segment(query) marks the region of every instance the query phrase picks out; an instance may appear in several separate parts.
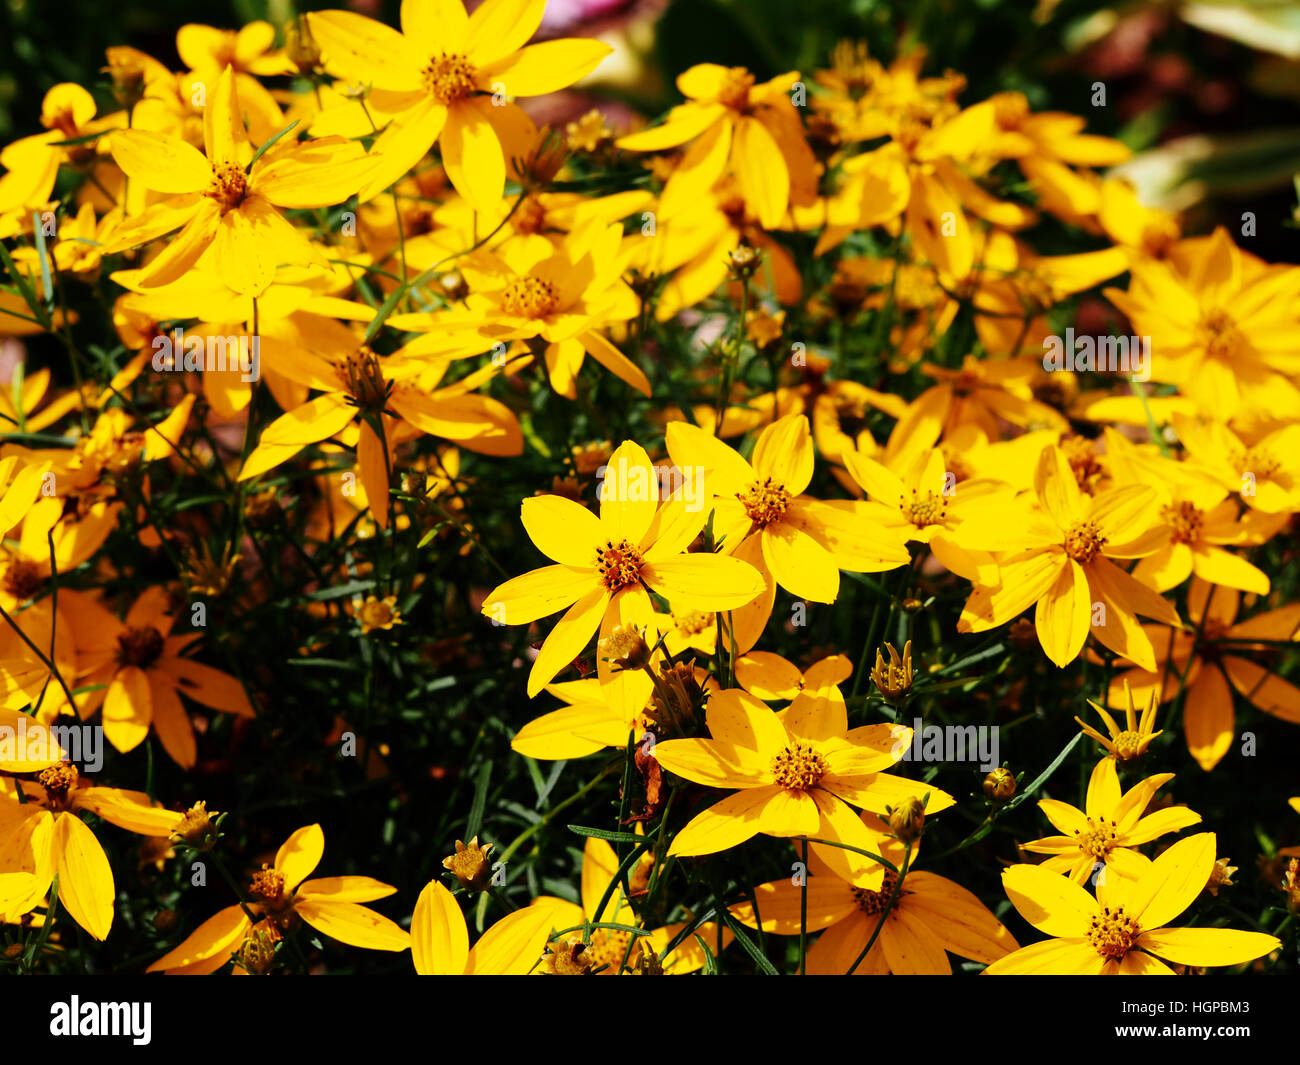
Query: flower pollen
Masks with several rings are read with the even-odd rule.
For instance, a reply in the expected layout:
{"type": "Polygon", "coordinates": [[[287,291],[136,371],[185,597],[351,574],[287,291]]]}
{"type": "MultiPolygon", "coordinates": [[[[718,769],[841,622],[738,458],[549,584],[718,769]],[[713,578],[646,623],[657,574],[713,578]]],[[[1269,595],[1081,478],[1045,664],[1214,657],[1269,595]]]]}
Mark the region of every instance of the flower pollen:
{"type": "Polygon", "coordinates": [[[812,745],[799,743],[785,748],[773,759],[772,770],[777,785],[787,789],[803,791],[816,786],[827,771],[828,767],[822,757],[812,745]]]}

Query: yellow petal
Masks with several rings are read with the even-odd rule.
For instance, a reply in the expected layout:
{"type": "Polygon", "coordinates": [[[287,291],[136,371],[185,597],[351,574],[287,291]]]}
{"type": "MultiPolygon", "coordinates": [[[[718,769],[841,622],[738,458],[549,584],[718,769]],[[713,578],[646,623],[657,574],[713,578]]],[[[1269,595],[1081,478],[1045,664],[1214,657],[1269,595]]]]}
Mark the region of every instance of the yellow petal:
{"type": "Polygon", "coordinates": [[[449,890],[436,879],[429,882],[422,891],[417,901],[411,923],[411,949],[415,971],[420,975],[460,975],[464,973],[469,956],[469,947],[467,926],[459,906],[449,890]]]}

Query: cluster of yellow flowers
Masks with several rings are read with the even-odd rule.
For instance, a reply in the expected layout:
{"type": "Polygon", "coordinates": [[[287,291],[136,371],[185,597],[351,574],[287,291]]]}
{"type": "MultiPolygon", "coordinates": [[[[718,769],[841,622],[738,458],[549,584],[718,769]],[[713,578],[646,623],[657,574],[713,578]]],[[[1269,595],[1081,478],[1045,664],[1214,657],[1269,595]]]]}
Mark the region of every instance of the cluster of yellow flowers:
{"type": "MultiPolygon", "coordinates": [[[[1267,932],[1165,926],[1228,878],[1211,831],[1184,838],[1150,858],[1139,849],[1202,820],[1186,806],[1150,806],[1171,772],[1119,783],[1150,750],[1158,708],[1179,702],[1187,751],[1206,772],[1220,764],[1237,738],[1233,693],[1269,716],[1300,724],[1300,693],[1261,658],[1300,636],[1300,604],[1270,604],[1271,577],[1246,556],[1284,534],[1300,509],[1300,268],[1263,263],[1222,231],[1184,238],[1177,217],[1141,206],[1131,185],[1100,174],[1129,153],[1069,113],[1035,112],[1017,92],[961,106],[962,76],[923,77],[919,52],[886,66],[848,44],[810,78],[701,64],[680,74],[681,103],[659,124],[617,135],[595,112],[559,131],[539,128],[514,100],[565,90],[596,70],[611,48],[587,38],[534,42],[545,0],[405,0],[400,31],[350,11],[313,12],[286,27],[182,28],[180,74],[130,47],[107,50],[118,111],[102,115],[87,89],[63,83],[44,97],[41,132],[0,151],[0,247],[10,284],[0,292],[0,334],[60,341],[77,385],[60,391],[49,370],[16,374],[0,405],[0,919],[44,941],[60,909],[97,941],[110,936],[119,888],[87,814],[148,839],[152,855],[217,854],[222,822],[199,801],[89,784],[55,726],[93,721],[118,756],[153,739],[186,771],[212,721],[189,702],[255,727],[264,709],[254,681],[203,663],[203,614],[240,581],[242,604],[273,601],[258,532],[277,521],[286,469],[316,493],[303,544],[318,595],[300,608],[365,640],[403,636],[419,574],[388,574],[340,611],[361,568],[315,566],[318,542],[377,542],[454,527],[460,551],[490,550],[491,536],[465,491],[529,449],[553,461],[555,481],[523,500],[518,522],[548,563],[479,594],[504,669],[509,627],[544,624],[522,688],[560,700],[513,735],[515,758],[618,757],[622,820],[585,844],[579,904],[538,893],[471,943],[460,900],[479,891],[498,899],[489,847],[461,843],[413,904],[408,930],[366,906],[397,891],[364,875],[309,879],[325,849],[320,825],[299,828],[224,908],[148,966],[166,972],[270,972],[301,921],[339,943],[410,954],[418,973],[680,973],[709,970],[732,944],[769,972],[754,934],[798,936],[800,973],[950,973],[950,953],[998,972],[1151,973],[1253,962],[1281,945],[1267,932]],[[881,635],[942,646],[997,629],[1007,653],[1093,670],[1107,733],[1081,810],[1053,798],[1038,805],[1060,834],[1022,844],[1045,861],[1003,869],[1006,897],[1047,940],[1023,947],[972,891],[918,866],[931,819],[969,801],[907,772],[906,701],[961,674],[961,654],[879,648],[881,635]],[[796,873],[648,927],[643,899],[660,896],[683,862],[745,846],[759,834],[791,841],[796,873]],[[641,409],[642,437],[549,448],[530,419],[532,396],[547,389],[592,415],[589,355],[641,409]],[[878,596],[878,616],[835,634],[860,661],[839,654],[811,646],[806,670],[763,646],[798,629],[777,606],[780,588],[797,617],[840,598],[843,572],[878,596]],[[155,507],[158,480],[190,479],[196,507],[224,501],[225,550],[190,548],[155,507]],[[1064,302],[1119,278],[1103,295],[1133,326],[1135,338],[1059,337],[1064,302]],[[108,302],[121,360],[80,343],[76,285],[108,302]],[[1048,216],[1100,250],[1041,256],[1021,237],[1048,216]],[[953,605],[956,622],[913,633],[924,584],[953,605]],[[104,545],[121,532],[160,564],[110,556],[104,545]],[[861,340],[876,357],[854,371],[844,353],[861,340]]],[[[987,825],[1020,800],[1018,777],[999,767],[985,780],[987,825]]]]}

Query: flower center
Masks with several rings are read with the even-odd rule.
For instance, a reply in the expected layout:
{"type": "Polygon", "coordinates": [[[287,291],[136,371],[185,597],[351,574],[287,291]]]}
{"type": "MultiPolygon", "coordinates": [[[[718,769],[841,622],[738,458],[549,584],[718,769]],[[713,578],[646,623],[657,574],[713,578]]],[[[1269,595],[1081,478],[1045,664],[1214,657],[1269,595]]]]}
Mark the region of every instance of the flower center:
{"type": "Polygon", "coordinates": [[[784,788],[802,791],[816,786],[827,769],[824,759],[810,744],[796,744],[786,748],[773,759],[772,768],[776,784],[784,788]]]}
{"type": "Polygon", "coordinates": [[[625,539],[616,542],[608,540],[603,547],[597,548],[596,567],[602,582],[610,592],[638,583],[644,560],[640,550],[625,539]]]}
{"type": "Polygon", "coordinates": [[[532,235],[541,233],[545,229],[546,217],[546,209],[533,195],[525,198],[516,210],[511,222],[513,229],[520,234],[532,235]]]}
{"type": "Polygon", "coordinates": [[[67,762],[61,762],[47,768],[39,773],[37,779],[45,790],[47,801],[52,810],[65,810],[69,793],[75,786],[80,776],[75,766],[67,762]]]}
{"type": "Polygon", "coordinates": [[[158,630],[151,626],[136,628],[128,628],[118,638],[118,660],[120,665],[147,668],[160,657],[164,646],[164,638],[158,630]]]}
{"type": "Polygon", "coordinates": [[[755,77],[743,68],[732,68],[726,74],[718,94],[718,101],[726,107],[738,111],[746,111],[749,106],[749,94],[755,82],[755,77]]]}
{"type": "Polygon", "coordinates": [[[1074,474],[1080,489],[1086,493],[1093,494],[1097,483],[1105,472],[1098,459],[1091,440],[1080,436],[1072,436],[1062,440],[1060,445],[1074,474]]]}
{"type": "Polygon", "coordinates": [[[1101,956],[1117,960],[1122,958],[1132,947],[1141,930],[1135,918],[1126,915],[1123,906],[1102,907],[1101,912],[1091,918],[1087,934],[1087,938],[1101,956]]]}
{"type": "Polygon", "coordinates": [[[626,956],[628,966],[633,967],[637,964],[639,949],[634,945],[629,953],[629,943],[633,938],[631,933],[607,929],[596,929],[592,931],[591,939],[583,957],[590,961],[592,970],[605,967],[603,974],[609,975],[616,974],[623,964],[626,956]]]}
{"type": "Polygon", "coordinates": [[[385,409],[392,387],[385,379],[379,357],[367,347],[363,346],[347,356],[343,363],[337,367],[337,372],[345,390],[358,408],[369,411],[379,412],[385,409]]]}
{"type": "Polygon", "coordinates": [[[1194,544],[1199,540],[1203,521],[1203,512],[1190,502],[1183,501],[1173,505],[1162,508],[1162,519],[1171,527],[1171,538],[1175,543],[1194,544]]]}
{"type": "Polygon", "coordinates": [[[443,52],[438,56],[432,58],[421,74],[425,91],[440,104],[449,105],[466,98],[476,91],[477,70],[467,57],[461,54],[443,52]]]}
{"type": "Polygon", "coordinates": [[[271,912],[281,909],[286,901],[284,897],[285,879],[281,872],[267,865],[263,865],[262,869],[254,874],[250,881],[249,894],[271,912]]]}
{"type": "Polygon", "coordinates": [[[1203,315],[1197,326],[1197,338],[1203,345],[1211,358],[1230,359],[1240,354],[1246,343],[1246,338],[1233,319],[1226,311],[1215,309],[1203,315]]]}
{"type": "Polygon", "coordinates": [[[1070,558],[1083,564],[1091,562],[1106,542],[1106,538],[1101,535],[1095,523],[1090,520],[1076,524],[1067,532],[1064,543],[1065,551],[1070,558]]]}
{"type": "MultiPolygon", "coordinates": [[[[852,893],[863,913],[869,916],[877,916],[885,910],[897,880],[897,875],[886,870],[881,888],[876,891],[859,888],[853,888],[852,893]]],[[[900,890],[900,897],[910,892],[900,890]]]]}
{"type": "Polygon", "coordinates": [[[1243,473],[1248,472],[1253,474],[1256,480],[1273,477],[1280,469],[1281,465],[1278,459],[1266,450],[1258,448],[1251,448],[1233,455],[1233,465],[1243,473]]]}
{"type": "Polygon", "coordinates": [[[43,579],[37,566],[27,559],[13,558],[5,569],[2,588],[17,601],[22,602],[32,597],[41,587],[43,579]]]}
{"type": "Polygon", "coordinates": [[[1140,239],[1142,250],[1152,258],[1161,259],[1165,258],[1180,236],[1180,228],[1172,218],[1162,218],[1157,221],[1148,222],[1143,228],[1140,239]]]}
{"type": "Polygon", "coordinates": [[[1125,729],[1112,741],[1117,759],[1121,762],[1130,761],[1140,756],[1142,752],[1142,736],[1136,732],[1125,729]]]}
{"type": "Polygon", "coordinates": [[[500,307],[508,316],[534,319],[546,317],[556,309],[559,299],[555,287],[550,283],[535,277],[529,276],[514,281],[505,289],[500,298],[500,307]]]}
{"type": "Polygon", "coordinates": [[[1097,861],[1105,861],[1111,849],[1117,844],[1117,822],[1103,817],[1094,818],[1088,817],[1086,830],[1075,829],[1076,841],[1083,853],[1097,861]]]}
{"type": "Polygon", "coordinates": [[[213,165],[213,179],[205,195],[219,203],[223,215],[241,204],[248,195],[247,177],[242,167],[235,163],[224,162],[213,165]]]}
{"type": "Polygon", "coordinates": [[[906,495],[900,495],[900,510],[905,520],[912,524],[922,527],[931,525],[942,524],[946,516],[946,502],[944,497],[931,491],[920,493],[913,488],[909,502],[906,495]]]}
{"type": "Polygon", "coordinates": [[[774,482],[770,477],[753,483],[737,496],[755,528],[761,529],[784,518],[791,500],[790,494],[781,483],[774,482]]]}
{"type": "Polygon", "coordinates": [[[370,628],[388,628],[395,622],[395,613],[394,606],[385,599],[378,599],[373,597],[363,603],[360,613],[361,619],[364,625],[370,628]]]}
{"type": "Polygon", "coordinates": [[[688,637],[698,635],[706,631],[714,625],[714,614],[699,611],[695,611],[682,615],[674,614],[673,617],[680,634],[688,637]]]}

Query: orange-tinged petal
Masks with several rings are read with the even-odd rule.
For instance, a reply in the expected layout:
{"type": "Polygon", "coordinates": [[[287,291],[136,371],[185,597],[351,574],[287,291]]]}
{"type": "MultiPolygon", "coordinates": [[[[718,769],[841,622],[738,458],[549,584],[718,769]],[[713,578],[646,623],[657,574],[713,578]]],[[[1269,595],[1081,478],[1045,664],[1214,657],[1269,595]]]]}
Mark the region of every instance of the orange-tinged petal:
{"type": "Polygon", "coordinates": [[[1188,687],[1184,710],[1184,729],[1188,749],[1203,770],[1210,771],[1221,760],[1231,747],[1234,736],[1235,716],[1232,693],[1221,669],[1212,667],[1202,669],[1188,687]]]}
{"type": "Polygon", "coordinates": [[[323,854],[324,844],[323,832],[317,823],[297,829],[280,848],[275,858],[274,867],[285,877],[285,893],[292,892],[318,865],[323,854]]]}
{"type": "Polygon", "coordinates": [[[202,153],[183,140],[148,131],[129,129],[115,132],[110,139],[110,148],[114,159],[127,175],[155,191],[173,194],[205,191],[213,181],[212,166],[202,153]]]}
{"type": "Polygon", "coordinates": [[[528,45],[519,51],[483,68],[480,73],[492,86],[499,85],[507,96],[536,96],[558,91],[572,85],[588,75],[607,57],[613,53],[613,49],[599,40],[571,38],[528,45]]]}
{"type": "Polygon", "coordinates": [[[535,697],[557,674],[579,656],[599,629],[601,620],[609,603],[610,593],[602,586],[597,586],[577,600],[569,609],[548,635],[529,674],[527,689],[529,698],[535,697]]]}
{"type": "Polygon", "coordinates": [[[597,549],[605,539],[604,530],[599,519],[586,508],[564,497],[556,495],[544,495],[526,498],[521,504],[521,520],[530,537],[540,550],[557,563],[578,568],[591,568],[594,564],[597,549]]]}
{"type": "Polygon", "coordinates": [[[240,906],[232,906],[224,909],[205,921],[189,935],[182,944],[165,954],[149,966],[145,972],[153,972],[182,969],[219,957],[224,961],[243,939],[252,926],[240,906]]]}
{"type": "Polygon", "coordinates": [[[544,898],[536,900],[533,904],[504,917],[486,931],[471,950],[465,971],[467,975],[526,975],[537,963],[542,954],[551,930],[555,927],[557,908],[544,898]]]}
{"type": "Polygon", "coordinates": [[[294,910],[307,923],[320,932],[345,944],[364,948],[397,952],[407,949],[411,944],[411,936],[389,919],[365,907],[353,903],[339,902],[323,902],[310,898],[296,900],[294,910]]]}
{"type": "Polygon", "coordinates": [[[115,890],[111,867],[105,854],[94,833],[72,813],[62,813],[55,818],[53,841],[56,874],[59,882],[59,900],[74,920],[94,938],[101,941],[107,937],[113,921],[115,890]]]}
{"type": "Polygon", "coordinates": [[[737,791],[698,815],[676,835],[669,851],[670,855],[690,856],[715,853],[739,845],[762,831],[761,815],[769,800],[779,789],[773,786],[737,791]]]}
{"type": "Polygon", "coordinates": [[[144,671],[135,666],[127,666],[116,673],[110,682],[103,706],[103,719],[105,734],[116,749],[123,752],[134,749],[147,736],[152,719],[152,701],[149,683],[144,671]]]}
{"type": "Polygon", "coordinates": [[[1174,963],[1198,967],[1240,965],[1264,956],[1281,947],[1281,941],[1274,936],[1262,933],[1220,928],[1162,928],[1141,934],[1136,941],[1138,946],[1174,963]]]}
{"type": "Polygon", "coordinates": [[[771,756],[759,754],[755,749],[715,740],[690,739],[661,740],[654,748],[655,758],[664,769],[697,783],[713,787],[751,789],[765,787],[772,783],[771,756]]]}
{"type": "Polygon", "coordinates": [[[193,768],[197,755],[196,741],[191,723],[170,680],[158,671],[152,671],[148,674],[154,730],[167,753],[177,764],[186,769],[193,768]]]}
{"type": "Polygon", "coordinates": [[[1033,865],[1017,864],[1002,871],[1003,888],[1017,910],[1026,921],[1045,934],[1060,938],[1081,937],[1086,935],[1089,920],[1098,910],[1098,904],[1083,888],[1069,879],[1033,865]]]}
{"type": "Polygon", "coordinates": [[[459,975],[464,974],[469,957],[468,930],[459,906],[450,891],[437,880],[428,882],[418,898],[412,919],[410,941],[414,966],[418,975],[459,975]]]}

